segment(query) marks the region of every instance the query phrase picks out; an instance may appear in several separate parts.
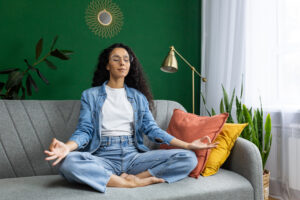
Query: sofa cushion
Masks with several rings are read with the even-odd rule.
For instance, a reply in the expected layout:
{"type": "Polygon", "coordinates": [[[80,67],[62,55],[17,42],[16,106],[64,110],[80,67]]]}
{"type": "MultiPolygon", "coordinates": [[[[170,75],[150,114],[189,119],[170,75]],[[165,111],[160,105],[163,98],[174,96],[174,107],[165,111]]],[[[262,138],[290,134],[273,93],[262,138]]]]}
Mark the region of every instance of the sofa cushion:
{"type": "MultiPolygon", "coordinates": [[[[228,116],[228,112],[210,117],[206,116],[199,116],[194,114],[188,113],[178,109],[175,109],[167,130],[167,132],[179,139],[187,142],[191,142],[202,137],[207,136],[210,138],[213,143],[217,136],[220,132],[228,116]]],[[[203,149],[199,150],[193,150],[196,154],[198,160],[198,164],[195,169],[191,172],[189,176],[193,177],[198,178],[204,168],[207,159],[210,153],[211,149],[203,149]]],[[[173,149],[178,147],[170,146],[162,143],[161,148],[164,149],[173,149]]]]}
{"type": "Polygon", "coordinates": [[[157,184],[138,188],[108,188],[105,194],[96,191],[85,185],[68,183],[65,179],[58,175],[39,176],[3,179],[0,179],[0,199],[10,200],[23,199],[38,200],[42,199],[53,200],[80,200],[84,199],[93,200],[109,200],[132,199],[130,200],[141,199],[145,200],[149,199],[153,200],[158,199],[170,199],[174,200],[191,199],[203,200],[212,199],[233,200],[248,199],[253,199],[253,189],[249,181],[243,177],[233,172],[221,168],[220,170],[216,175],[208,177],[200,177],[199,179],[187,178],[175,183],[170,184],[166,183],[157,184]]]}
{"type": "Polygon", "coordinates": [[[241,124],[225,123],[222,130],[218,136],[217,137],[215,141],[219,143],[217,147],[211,150],[211,152],[209,156],[203,172],[202,173],[203,176],[209,176],[217,173],[222,164],[224,163],[229,156],[231,150],[235,143],[235,142],[240,135],[243,130],[248,124],[248,123],[241,124]]]}

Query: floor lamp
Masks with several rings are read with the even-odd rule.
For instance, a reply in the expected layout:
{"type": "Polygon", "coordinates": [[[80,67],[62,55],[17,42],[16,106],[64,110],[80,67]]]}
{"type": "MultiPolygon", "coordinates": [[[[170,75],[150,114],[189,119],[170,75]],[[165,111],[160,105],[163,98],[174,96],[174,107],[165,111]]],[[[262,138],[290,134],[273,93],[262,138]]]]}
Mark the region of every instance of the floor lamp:
{"type": "Polygon", "coordinates": [[[178,66],[177,61],[175,55],[175,53],[189,66],[192,71],[192,90],[193,98],[192,96],[193,109],[193,113],[194,115],[195,105],[195,94],[194,79],[194,75],[195,73],[201,78],[203,82],[206,82],[208,80],[204,77],[202,77],[202,76],[184,57],[175,50],[174,46],[171,46],[168,54],[164,60],[162,65],[160,69],[165,72],[172,73],[174,73],[178,71],[178,66]]]}

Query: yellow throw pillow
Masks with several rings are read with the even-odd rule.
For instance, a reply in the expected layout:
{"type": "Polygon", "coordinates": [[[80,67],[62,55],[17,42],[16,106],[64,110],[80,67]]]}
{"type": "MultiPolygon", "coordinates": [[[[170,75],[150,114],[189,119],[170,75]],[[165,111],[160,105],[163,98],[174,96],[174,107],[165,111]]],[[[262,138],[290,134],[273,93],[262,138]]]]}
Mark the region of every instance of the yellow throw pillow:
{"type": "Polygon", "coordinates": [[[243,130],[248,124],[248,123],[241,124],[225,123],[222,130],[215,140],[215,142],[219,142],[218,146],[216,148],[212,149],[208,159],[204,170],[202,173],[203,176],[209,176],[217,173],[222,164],[226,161],[235,142],[243,130]]]}

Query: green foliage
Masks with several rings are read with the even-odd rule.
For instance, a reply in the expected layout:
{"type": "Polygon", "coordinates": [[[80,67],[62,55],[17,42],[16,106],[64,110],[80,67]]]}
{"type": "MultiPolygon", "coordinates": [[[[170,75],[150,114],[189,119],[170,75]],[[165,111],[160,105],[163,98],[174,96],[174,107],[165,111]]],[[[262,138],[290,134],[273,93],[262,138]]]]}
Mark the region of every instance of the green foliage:
{"type": "Polygon", "coordinates": [[[73,54],[73,51],[67,50],[63,50],[53,49],[59,36],[56,36],[53,41],[49,52],[43,57],[39,61],[43,48],[43,37],[37,42],[35,50],[35,58],[36,62],[31,65],[25,58],[24,61],[28,67],[25,71],[20,68],[13,68],[1,70],[0,74],[4,74],[8,75],[7,82],[0,82],[0,99],[25,99],[25,95],[26,91],[28,96],[32,96],[32,86],[37,93],[38,87],[30,72],[38,73],[37,74],[47,85],[49,82],[36,66],[42,62],[45,62],[47,66],[51,69],[55,70],[58,68],[47,58],[50,56],[58,58],[62,60],[66,60],[71,59],[67,56],[73,54]],[[22,85],[24,81],[26,88],[22,85]],[[7,91],[2,91],[4,87],[7,91]],[[20,94],[20,90],[21,92],[21,97],[20,94]]]}
{"type": "Polygon", "coordinates": [[[233,93],[231,97],[230,102],[229,103],[228,94],[224,88],[222,84],[223,97],[221,101],[220,108],[220,112],[223,113],[224,113],[224,111],[228,113],[229,113],[229,115],[227,119],[227,123],[232,123],[234,122],[231,114],[232,107],[234,99],[235,94],[235,90],[234,88],[233,93]],[[225,105],[225,109],[224,107],[225,105]]]}
{"type": "MultiPolygon", "coordinates": [[[[263,130],[263,111],[262,104],[260,98],[260,108],[254,109],[253,111],[252,107],[248,108],[246,105],[242,104],[241,100],[243,95],[243,83],[241,86],[240,100],[235,94],[235,89],[234,89],[230,100],[229,102],[228,95],[222,84],[223,97],[220,102],[220,113],[229,112],[229,116],[226,123],[234,123],[234,121],[231,114],[232,110],[232,105],[235,98],[236,106],[236,117],[237,123],[248,123],[248,126],[246,126],[240,136],[241,137],[246,139],[250,141],[255,144],[258,148],[260,152],[262,159],[263,169],[265,169],[265,165],[269,154],[272,142],[271,125],[271,119],[270,114],[267,115],[266,119],[263,130]]],[[[212,112],[210,113],[207,107],[205,98],[201,92],[202,99],[206,110],[210,117],[213,112],[215,116],[215,111],[212,107],[212,112]]]]}

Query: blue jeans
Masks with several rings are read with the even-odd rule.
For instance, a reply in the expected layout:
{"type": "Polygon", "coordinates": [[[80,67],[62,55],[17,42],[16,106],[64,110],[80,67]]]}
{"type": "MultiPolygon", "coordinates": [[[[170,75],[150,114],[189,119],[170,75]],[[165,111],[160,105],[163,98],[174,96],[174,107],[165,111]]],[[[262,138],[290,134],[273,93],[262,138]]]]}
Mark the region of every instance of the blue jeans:
{"type": "Polygon", "coordinates": [[[99,191],[104,193],[106,189],[106,186],[112,174],[119,175],[126,173],[135,175],[147,170],[151,175],[159,178],[163,178],[166,182],[171,183],[187,177],[190,172],[195,168],[198,162],[194,152],[182,149],[162,150],[152,150],[144,153],[140,153],[135,146],[131,136],[116,136],[112,137],[101,137],[101,144],[99,149],[94,153],[73,151],[69,153],[62,163],[59,169],[61,175],[66,178],[70,182],[76,182],[86,184],[99,191]]]}

